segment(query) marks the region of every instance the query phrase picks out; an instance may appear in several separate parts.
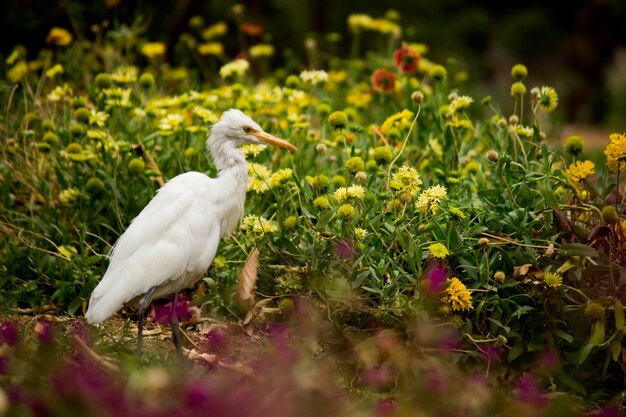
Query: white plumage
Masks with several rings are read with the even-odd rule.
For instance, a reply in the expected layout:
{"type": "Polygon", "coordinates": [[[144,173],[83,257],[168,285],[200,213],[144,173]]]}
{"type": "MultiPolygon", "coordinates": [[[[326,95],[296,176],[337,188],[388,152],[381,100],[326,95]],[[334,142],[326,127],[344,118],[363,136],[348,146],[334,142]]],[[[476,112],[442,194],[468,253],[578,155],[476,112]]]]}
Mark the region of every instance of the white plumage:
{"type": "Polygon", "coordinates": [[[85,316],[89,323],[99,323],[109,318],[126,303],[136,303],[154,287],[151,299],[174,293],[195,283],[206,271],[214,259],[221,238],[233,231],[243,212],[248,176],[246,161],[242,152],[238,147],[247,143],[270,144],[296,151],[294,146],[263,131],[258,124],[239,110],[231,109],[224,113],[218,123],[213,126],[207,144],[218,171],[217,179],[198,172],[188,172],[175,177],[164,185],[119,238],[112,251],[109,266],[104,276],[91,295],[88,309],[85,316]]]}

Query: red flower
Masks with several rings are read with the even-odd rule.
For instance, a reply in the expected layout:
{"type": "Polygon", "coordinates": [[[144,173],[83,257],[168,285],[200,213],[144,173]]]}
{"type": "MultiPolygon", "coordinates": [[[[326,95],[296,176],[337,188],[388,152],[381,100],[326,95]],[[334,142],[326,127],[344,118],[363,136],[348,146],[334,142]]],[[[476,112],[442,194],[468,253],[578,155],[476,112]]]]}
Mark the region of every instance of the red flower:
{"type": "Polygon", "coordinates": [[[264,29],[263,26],[249,22],[245,22],[240,25],[240,28],[241,32],[249,36],[254,37],[260,36],[264,33],[264,29]]]}
{"type": "Polygon", "coordinates": [[[420,58],[420,56],[415,50],[404,44],[401,48],[396,50],[394,54],[394,60],[395,64],[402,73],[412,73],[417,71],[420,58]]]}
{"type": "Polygon", "coordinates": [[[373,74],[371,79],[373,88],[376,92],[388,93],[393,91],[395,87],[395,77],[393,73],[387,70],[383,69],[377,69],[373,74]]]}

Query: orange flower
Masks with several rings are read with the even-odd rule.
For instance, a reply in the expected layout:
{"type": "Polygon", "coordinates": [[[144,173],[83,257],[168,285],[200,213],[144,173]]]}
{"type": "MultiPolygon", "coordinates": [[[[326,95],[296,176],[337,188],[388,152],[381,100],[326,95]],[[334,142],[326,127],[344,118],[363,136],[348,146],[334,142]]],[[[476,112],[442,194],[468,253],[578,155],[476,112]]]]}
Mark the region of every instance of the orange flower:
{"type": "Polygon", "coordinates": [[[263,26],[248,22],[245,22],[240,25],[240,28],[241,32],[247,35],[254,37],[262,35],[264,32],[264,30],[263,26]]]}
{"type": "Polygon", "coordinates": [[[394,60],[395,64],[402,73],[412,73],[417,71],[420,58],[420,55],[414,50],[407,45],[403,45],[401,48],[396,50],[394,54],[394,60]]]}
{"type": "Polygon", "coordinates": [[[376,92],[388,93],[393,91],[395,87],[395,77],[393,73],[387,70],[383,69],[377,69],[373,74],[371,79],[373,88],[376,92]]]}

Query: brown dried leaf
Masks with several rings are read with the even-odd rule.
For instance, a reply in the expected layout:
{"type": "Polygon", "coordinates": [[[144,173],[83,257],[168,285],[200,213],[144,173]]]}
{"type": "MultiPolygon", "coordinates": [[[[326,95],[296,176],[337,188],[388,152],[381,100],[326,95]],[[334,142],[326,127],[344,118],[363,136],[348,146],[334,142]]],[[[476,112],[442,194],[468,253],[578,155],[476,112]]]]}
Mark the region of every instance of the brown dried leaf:
{"type": "Polygon", "coordinates": [[[543,256],[546,257],[550,257],[554,254],[555,248],[553,243],[549,243],[549,244],[543,256]]]}
{"type": "Polygon", "coordinates": [[[254,299],[254,291],[258,277],[257,273],[259,264],[259,252],[257,248],[253,248],[251,252],[250,252],[238,279],[235,297],[237,304],[244,309],[248,310],[253,305],[254,299]]]}
{"type": "Polygon", "coordinates": [[[514,273],[513,274],[514,278],[519,278],[519,277],[527,274],[532,264],[523,264],[523,265],[515,267],[514,269],[514,273]]]}
{"type": "Polygon", "coordinates": [[[266,298],[262,300],[261,300],[254,305],[247,313],[243,323],[244,326],[250,323],[254,318],[258,317],[268,303],[269,304],[272,300],[272,298],[266,298]]]}

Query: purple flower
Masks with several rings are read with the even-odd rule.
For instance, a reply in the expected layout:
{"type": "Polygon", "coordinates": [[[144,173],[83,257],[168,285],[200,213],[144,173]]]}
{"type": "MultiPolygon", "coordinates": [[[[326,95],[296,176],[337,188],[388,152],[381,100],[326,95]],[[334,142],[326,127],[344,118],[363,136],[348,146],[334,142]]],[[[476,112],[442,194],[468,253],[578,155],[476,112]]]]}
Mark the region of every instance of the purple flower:
{"type": "Polygon", "coordinates": [[[499,362],[500,360],[501,353],[500,349],[496,346],[492,344],[488,344],[482,349],[482,353],[485,358],[489,363],[494,362],[499,362]]]}
{"type": "Polygon", "coordinates": [[[362,381],[366,385],[383,385],[388,383],[392,380],[393,376],[391,370],[386,366],[376,366],[363,370],[360,375],[362,381]]]}
{"type": "Polygon", "coordinates": [[[424,282],[424,289],[430,293],[437,293],[441,291],[445,285],[446,279],[448,275],[448,266],[443,262],[437,261],[431,265],[426,274],[424,282]]]}
{"type": "Polygon", "coordinates": [[[0,375],[3,375],[7,373],[8,367],[8,358],[4,356],[0,356],[0,375]]]}
{"type": "Polygon", "coordinates": [[[225,330],[221,327],[217,327],[210,330],[205,336],[206,345],[209,351],[219,351],[223,349],[225,345],[226,341],[226,337],[227,335],[225,330]]]}
{"type": "Polygon", "coordinates": [[[557,370],[560,366],[560,359],[557,353],[553,350],[548,350],[541,353],[538,359],[537,366],[539,371],[545,374],[549,374],[557,370]]]}
{"type": "Polygon", "coordinates": [[[37,339],[40,343],[51,343],[54,339],[54,327],[53,323],[42,319],[40,319],[35,326],[35,332],[37,339]]]}
{"type": "Polygon", "coordinates": [[[337,241],[333,245],[333,249],[337,257],[342,260],[347,261],[352,260],[355,256],[355,250],[353,242],[351,240],[343,238],[337,241]]]}
{"type": "Polygon", "coordinates": [[[520,376],[517,382],[517,398],[520,402],[537,406],[543,405],[547,402],[547,398],[541,393],[537,383],[531,375],[524,374],[520,376]]]}
{"type": "Polygon", "coordinates": [[[393,398],[386,398],[378,400],[375,408],[377,416],[384,417],[389,417],[395,414],[398,402],[393,398]]]}
{"type": "MultiPolygon", "coordinates": [[[[163,305],[155,303],[152,304],[152,308],[150,312],[150,316],[154,322],[162,324],[168,324],[172,322],[173,316],[172,305],[173,307],[173,300],[163,305]]],[[[176,303],[174,311],[179,322],[183,322],[189,320],[191,314],[188,307],[189,301],[186,297],[179,295],[175,297],[176,303]]]]}
{"type": "Polygon", "coordinates": [[[269,339],[276,343],[283,343],[287,341],[289,334],[289,329],[287,325],[282,323],[273,323],[269,325],[268,333],[267,331],[269,339]]]}
{"type": "Polygon", "coordinates": [[[19,331],[16,324],[11,320],[5,320],[0,323],[0,342],[5,343],[10,346],[16,345],[19,341],[19,331]]]}

